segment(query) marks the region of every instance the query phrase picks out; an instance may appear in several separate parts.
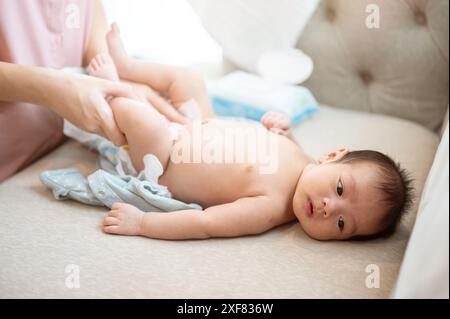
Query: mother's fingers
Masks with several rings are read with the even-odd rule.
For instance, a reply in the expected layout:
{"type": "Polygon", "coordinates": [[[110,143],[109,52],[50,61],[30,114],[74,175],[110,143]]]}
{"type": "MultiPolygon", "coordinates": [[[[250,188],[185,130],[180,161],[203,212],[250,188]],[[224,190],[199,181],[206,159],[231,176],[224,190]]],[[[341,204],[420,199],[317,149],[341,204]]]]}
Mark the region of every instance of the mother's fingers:
{"type": "Polygon", "coordinates": [[[101,111],[101,121],[100,125],[101,129],[106,137],[114,143],[114,145],[119,146],[126,144],[126,139],[124,134],[120,130],[115,121],[113,113],[109,105],[103,97],[99,97],[96,102],[99,109],[99,114],[101,111]]]}
{"type": "Polygon", "coordinates": [[[131,85],[119,82],[108,81],[105,83],[108,83],[104,90],[105,96],[110,95],[116,97],[124,97],[133,98],[133,91],[131,85]]]}
{"type": "Polygon", "coordinates": [[[189,120],[178,112],[174,107],[157,94],[155,93],[156,94],[151,94],[148,96],[148,100],[154,107],[158,112],[165,116],[168,120],[182,124],[188,124],[189,120]]]}

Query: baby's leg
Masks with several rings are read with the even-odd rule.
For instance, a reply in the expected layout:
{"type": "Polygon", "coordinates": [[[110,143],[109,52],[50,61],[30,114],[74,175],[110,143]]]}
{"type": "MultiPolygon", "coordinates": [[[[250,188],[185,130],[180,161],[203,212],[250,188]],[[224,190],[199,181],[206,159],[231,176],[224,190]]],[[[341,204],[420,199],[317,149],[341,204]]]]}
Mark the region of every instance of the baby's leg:
{"type": "Polygon", "coordinates": [[[167,119],[154,109],[141,102],[126,98],[115,98],[110,103],[116,121],[121,131],[125,134],[129,147],[129,154],[133,164],[137,171],[143,170],[144,166],[143,157],[147,154],[154,154],[159,160],[165,170],[170,156],[172,144],[167,119]]]}
{"type": "MultiPolygon", "coordinates": [[[[209,98],[206,92],[206,88],[201,77],[196,72],[190,71],[188,69],[134,59],[128,56],[122,42],[117,25],[113,24],[107,35],[107,42],[110,54],[117,68],[120,78],[127,80],[146,84],[158,92],[163,93],[169,93],[171,101],[170,102],[177,110],[184,114],[183,105],[189,109],[195,108],[196,110],[192,113],[198,113],[200,116],[211,117],[213,113],[209,98]],[[189,106],[184,105],[191,100],[195,101],[189,106]]],[[[164,107],[159,110],[164,113],[163,109],[172,114],[166,114],[170,119],[184,124],[183,116],[181,119],[164,107]]],[[[157,108],[157,103],[152,101],[157,108]]]]}
{"type": "Polygon", "coordinates": [[[162,92],[166,91],[172,82],[171,73],[166,71],[177,68],[166,65],[162,66],[156,63],[146,62],[131,58],[127,55],[120,36],[118,26],[114,23],[113,23],[110,30],[107,34],[106,38],[110,54],[115,64],[120,77],[124,79],[141,83],[145,83],[157,91],[162,92]],[[156,74],[159,76],[151,76],[156,74]]]}

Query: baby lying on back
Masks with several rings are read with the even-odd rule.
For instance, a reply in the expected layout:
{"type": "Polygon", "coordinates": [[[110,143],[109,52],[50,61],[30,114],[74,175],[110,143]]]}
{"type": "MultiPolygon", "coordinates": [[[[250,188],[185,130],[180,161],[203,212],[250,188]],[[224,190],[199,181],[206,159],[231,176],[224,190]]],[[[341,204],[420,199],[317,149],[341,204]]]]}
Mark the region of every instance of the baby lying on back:
{"type": "MultiPolygon", "coordinates": [[[[157,158],[162,173],[158,182],[168,188],[174,198],[186,202],[194,202],[203,206],[204,210],[186,210],[167,213],[143,212],[133,206],[122,203],[116,203],[103,221],[104,231],[111,234],[138,235],[162,239],[185,239],[239,236],[262,233],[277,226],[297,219],[306,233],[313,238],[320,240],[340,240],[385,234],[395,229],[401,215],[411,204],[411,181],[404,170],[384,154],[371,150],[350,151],[345,148],[332,151],[317,160],[308,156],[289,134],[290,123],[288,118],[282,114],[269,112],[262,119],[262,125],[241,121],[211,119],[175,126],[148,104],[131,99],[117,98],[109,101],[118,125],[128,141],[130,159],[138,172],[144,168],[144,155],[151,154],[157,158]]],[[[104,54],[96,57],[89,67],[90,75],[119,79],[123,77],[132,78],[134,73],[142,73],[146,63],[130,59],[125,53],[117,30],[114,26],[107,37],[111,57],[104,54]]]]}

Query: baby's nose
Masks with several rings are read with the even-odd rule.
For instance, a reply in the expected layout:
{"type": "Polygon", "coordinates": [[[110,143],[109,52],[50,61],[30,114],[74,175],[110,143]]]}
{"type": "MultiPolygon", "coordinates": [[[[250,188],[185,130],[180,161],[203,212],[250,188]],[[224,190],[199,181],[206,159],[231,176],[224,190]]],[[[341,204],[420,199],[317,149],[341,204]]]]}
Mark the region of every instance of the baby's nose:
{"type": "Polygon", "coordinates": [[[321,211],[322,213],[324,218],[328,218],[332,216],[333,212],[333,206],[329,199],[328,198],[324,198],[322,204],[321,211]]]}

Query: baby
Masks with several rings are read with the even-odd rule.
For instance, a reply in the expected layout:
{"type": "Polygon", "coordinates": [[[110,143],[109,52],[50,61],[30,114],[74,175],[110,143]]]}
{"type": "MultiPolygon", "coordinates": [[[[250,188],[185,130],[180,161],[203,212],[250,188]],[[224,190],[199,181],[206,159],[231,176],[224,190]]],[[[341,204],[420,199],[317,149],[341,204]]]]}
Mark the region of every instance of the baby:
{"type": "MultiPolygon", "coordinates": [[[[129,204],[116,203],[103,221],[103,229],[107,234],[138,235],[162,239],[201,239],[213,237],[231,237],[262,233],[277,226],[297,219],[306,233],[311,237],[320,240],[342,240],[373,237],[393,232],[401,215],[410,206],[412,193],[411,181],[404,170],[388,157],[378,152],[366,150],[351,152],[344,148],[332,151],[317,160],[308,156],[289,134],[290,122],[285,115],[269,112],[263,117],[260,124],[211,118],[202,122],[196,121],[179,126],[176,137],[171,137],[171,123],[148,103],[124,98],[115,98],[110,102],[117,124],[128,140],[130,159],[138,172],[144,168],[143,158],[147,154],[153,154],[158,158],[163,172],[158,182],[168,188],[174,198],[186,202],[198,203],[204,210],[185,210],[166,213],[144,212],[129,204]],[[204,149],[222,150],[228,160],[216,161],[204,156],[199,161],[192,160],[192,154],[211,154],[204,149]],[[213,132],[206,139],[198,139],[195,135],[198,130],[213,132]],[[264,136],[264,141],[245,142],[245,136],[264,136]],[[227,143],[226,134],[230,132],[234,132],[238,143],[227,143]],[[247,160],[239,159],[239,152],[245,150],[248,156],[247,160]],[[262,174],[264,165],[275,168],[262,174]]],[[[96,57],[88,68],[90,75],[112,79],[130,79],[151,85],[147,79],[152,70],[147,63],[129,58],[123,48],[117,27],[113,26],[107,37],[110,55],[103,54],[96,57]]]]}

